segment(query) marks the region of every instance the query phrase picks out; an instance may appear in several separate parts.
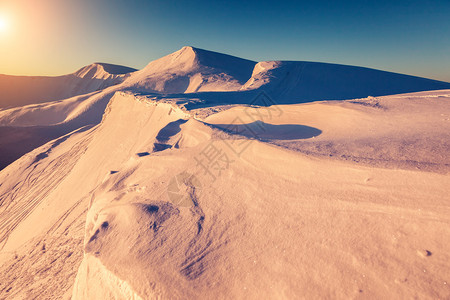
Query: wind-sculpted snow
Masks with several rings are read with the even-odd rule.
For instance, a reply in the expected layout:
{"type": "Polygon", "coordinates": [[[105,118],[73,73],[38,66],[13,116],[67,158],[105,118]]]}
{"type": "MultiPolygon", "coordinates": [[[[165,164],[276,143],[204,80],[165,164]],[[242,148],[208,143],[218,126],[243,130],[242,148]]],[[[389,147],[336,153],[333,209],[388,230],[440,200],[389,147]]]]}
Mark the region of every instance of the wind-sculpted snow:
{"type": "Polygon", "coordinates": [[[112,293],[118,298],[136,297],[147,298],[258,298],[267,296],[271,298],[338,294],[338,298],[353,297],[362,294],[376,297],[384,295],[448,295],[444,284],[448,271],[439,267],[445,258],[430,259],[426,251],[448,257],[439,237],[449,231],[439,222],[449,223],[447,207],[442,212],[448,175],[417,171],[416,165],[423,169],[431,158],[439,168],[430,171],[448,172],[448,166],[431,150],[411,148],[407,151],[423,164],[408,162],[403,167],[416,171],[396,170],[412,124],[399,125],[405,117],[417,121],[415,139],[438,146],[446,136],[446,128],[435,132],[434,126],[449,116],[433,116],[434,109],[429,100],[441,108],[448,105],[447,93],[441,92],[442,98],[374,98],[303,105],[284,105],[276,107],[236,106],[211,114],[203,120],[190,117],[190,111],[183,112],[169,103],[156,102],[144,96],[118,93],[110,104],[95,139],[86,155],[104,155],[97,165],[109,166],[100,184],[92,195],[87,218],[84,246],[85,256],[80,268],[74,289],[74,299],[93,298],[97,295],[112,293]],[[331,157],[319,147],[313,156],[303,155],[302,143],[321,145],[325,142],[343,145],[354,157],[340,157],[336,149],[331,157]],[[375,157],[370,148],[389,138],[392,142],[381,157],[375,157]],[[86,275],[91,263],[95,269],[99,262],[111,275],[94,276],[86,275]],[[375,168],[369,157],[384,161],[386,169],[375,168]],[[114,287],[118,277],[132,291],[114,287]],[[395,126],[383,125],[385,118],[395,122],[395,126]],[[379,125],[378,132],[370,132],[373,123],[379,125]],[[359,278],[356,282],[344,279],[349,276],[359,278]],[[423,280],[430,280],[430,286],[420,285],[423,280]],[[440,270],[431,274],[422,270],[440,270]],[[402,238],[402,246],[398,245],[397,238],[402,238]],[[411,269],[410,264],[417,264],[418,268],[411,269]],[[426,212],[416,209],[427,206],[426,212]],[[364,136],[366,140],[354,143],[364,136]],[[359,157],[362,149],[366,156],[359,157]]]}
{"type": "MultiPolygon", "coordinates": [[[[93,93],[62,100],[0,111],[0,124],[20,134],[4,134],[25,144],[38,138],[44,144],[20,157],[0,172],[0,298],[8,298],[139,299],[191,299],[402,298],[449,298],[450,258],[450,240],[441,238],[450,235],[449,174],[450,108],[450,89],[386,96],[372,96],[386,93],[447,87],[447,83],[356,67],[304,62],[254,62],[186,46],[132,74],[122,83],[93,93]],[[337,100],[358,95],[359,99],[337,100]]],[[[80,76],[101,77],[102,68],[96,67],[80,70],[80,76]]],[[[18,143],[0,140],[5,149],[13,149],[18,143]]]]}

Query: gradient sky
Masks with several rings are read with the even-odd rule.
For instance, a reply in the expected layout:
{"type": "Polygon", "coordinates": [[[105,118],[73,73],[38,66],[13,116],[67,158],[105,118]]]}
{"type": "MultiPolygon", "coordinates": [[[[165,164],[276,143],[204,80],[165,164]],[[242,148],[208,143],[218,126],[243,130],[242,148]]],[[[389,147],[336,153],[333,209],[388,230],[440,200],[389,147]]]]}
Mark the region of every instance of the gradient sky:
{"type": "Polygon", "coordinates": [[[0,73],[19,75],[57,75],[71,73],[83,66],[97,61],[120,64],[140,69],[150,61],[175,51],[185,45],[226,53],[258,61],[267,60],[300,60],[328,62],[362,66],[437,79],[450,82],[450,1],[352,1],[196,1],[80,0],[0,0],[0,19],[6,19],[9,28],[0,32],[0,73]]]}

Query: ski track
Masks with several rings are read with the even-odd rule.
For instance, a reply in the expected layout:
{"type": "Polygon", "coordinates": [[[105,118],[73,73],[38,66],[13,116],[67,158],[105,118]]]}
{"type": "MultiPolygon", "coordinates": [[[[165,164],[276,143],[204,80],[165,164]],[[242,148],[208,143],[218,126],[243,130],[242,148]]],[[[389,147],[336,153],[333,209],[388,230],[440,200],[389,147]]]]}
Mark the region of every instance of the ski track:
{"type": "MultiPolygon", "coordinates": [[[[3,193],[0,197],[1,208],[0,215],[0,251],[4,247],[12,231],[34,211],[39,205],[62,181],[70,172],[78,160],[86,150],[91,138],[89,137],[77,143],[67,152],[52,160],[45,169],[38,170],[41,163],[35,164],[26,176],[25,180],[17,183],[12,190],[3,193]],[[17,197],[20,193],[24,194],[18,199],[17,197]]],[[[82,202],[82,199],[73,205],[71,209],[64,214],[63,219],[58,220],[57,223],[61,224],[74,208],[82,202]]],[[[58,226],[55,225],[51,227],[55,230],[58,226]]]]}

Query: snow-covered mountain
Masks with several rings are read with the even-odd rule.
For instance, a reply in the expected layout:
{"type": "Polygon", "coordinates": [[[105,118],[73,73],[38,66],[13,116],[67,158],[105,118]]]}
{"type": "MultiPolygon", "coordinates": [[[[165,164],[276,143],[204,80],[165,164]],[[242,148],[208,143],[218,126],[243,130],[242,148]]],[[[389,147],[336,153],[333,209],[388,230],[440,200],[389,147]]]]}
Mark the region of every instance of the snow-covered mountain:
{"type": "Polygon", "coordinates": [[[449,83],[401,74],[360,67],[334,64],[311,62],[279,61],[259,62],[254,68],[252,76],[244,85],[243,90],[262,89],[269,93],[273,98],[285,103],[292,103],[294,99],[300,102],[307,102],[317,100],[329,100],[362,98],[369,96],[381,96],[430,90],[449,89],[449,83]]]}
{"type": "Polygon", "coordinates": [[[95,63],[84,67],[74,73],[66,75],[53,77],[47,76],[18,76],[4,75],[0,74],[0,108],[17,107],[29,104],[33,104],[57,100],[61,100],[75,96],[84,94],[103,89],[110,86],[120,83],[129,76],[128,74],[137,70],[132,68],[109,64],[101,63],[95,63]]]}
{"type": "Polygon", "coordinates": [[[251,75],[256,62],[251,61],[227,55],[190,47],[183,47],[182,49],[150,63],[143,69],[137,72],[125,81],[124,86],[130,87],[138,91],[164,93],[189,93],[211,91],[234,91],[239,90],[251,75]]]}
{"type": "MultiPolygon", "coordinates": [[[[191,47],[184,47],[178,51],[150,63],[143,69],[131,75],[124,83],[123,87],[129,87],[136,92],[159,93],[170,94],[206,92],[259,91],[263,90],[273,98],[284,103],[295,103],[322,100],[351,99],[370,96],[379,96],[428,90],[434,90],[450,88],[449,83],[412,76],[360,67],[333,64],[310,62],[280,61],[267,61],[258,63],[227,55],[191,47]]],[[[223,95],[231,98],[235,101],[242,103],[248,98],[233,93],[223,95]]],[[[205,96],[208,100],[213,101],[217,98],[205,96]]],[[[202,94],[194,95],[201,98],[202,94]]]]}
{"type": "Polygon", "coordinates": [[[34,148],[83,126],[99,124],[109,100],[116,91],[128,91],[132,93],[150,94],[161,100],[174,101],[191,109],[200,106],[213,106],[221,104],[252,104],[263,91],[265,96],[270,98],[269,103],[288,104],[301,103],[319,100],[337,100],[450,88],[450,83],[393,73],[358,67],[323,63],[270,61],[258,63],[228,55],[187,46],[171,54],[151,62],[140,71],[125,67],[101,63],[97,63],[84,67],[72,74],[56,77],[21,77],[0,75],[0,106],[17,106],[0,111],[0,150],[4,153],[0,159],[0,169],[34,148]]]}
{"type": "Polygon", "coordinates": [[[0,299],[54,298],[73,299],[164,299],[359,298],[449,298],[448,279],[450,275],[450,240],[441,238],[450,235],[450,205],[448,200],[450,171],[450,83],[357,67],[307,62],[255,62],[191,47],[185,47],[133,73],[104,64],[85,67],[72,75],[85,81],[85,87],[100,89],[61,100],[30,104],[0,111],[0,152],[6,166],[0,173],[0,299]],[[102,89],[102,84],[116,79],[123,82],[102,89]],[[109,74],[127,73],[114,79],[109,74]],[[414,91],[408,94],[382,95],[414,91]]]}

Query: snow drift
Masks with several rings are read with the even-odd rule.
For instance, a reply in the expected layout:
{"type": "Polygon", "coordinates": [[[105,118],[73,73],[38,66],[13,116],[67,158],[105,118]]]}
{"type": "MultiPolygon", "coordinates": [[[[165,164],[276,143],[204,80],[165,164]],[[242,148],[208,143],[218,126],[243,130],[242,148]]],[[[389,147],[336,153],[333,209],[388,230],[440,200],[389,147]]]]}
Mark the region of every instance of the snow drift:
{"type": "MultiPolygon", "coordinates": [[[[114,298],[118,299],[183,298],[207,299],[316,298],[449,298],[448,279],[450,275],[450,240],[441,238],[450,235],[449,176],[450,90],[372,97],[386,93],[450,87],[448,83],[357,67],[305,62],[254,62],[190,47],[185,48],[151,63],[143,70],[123,76],[124,82],[104,89],[62,100],[0,110],[0,152],[29,143],[26,153],[0,171],[0,298],[30,298],[46,297],[83,299],[114,298]],[[316,100],[356,97],[361,99],[301,103],[316,100]],[[270,98],[268,103],[253,102],[258,94],[270,98]]],[[[92,66],[78,71],[76,78],[106,80],[109,67],[92,66]]]]}
{"type": "Polygon", "coordinates": [[[32,297],[50,291],[55,296],[72,293],[73,299],[95,299],[102,295],[117,299],[180,298],[268,298],[325,297],[352,298],[362,295],[375,298],[394,296],[448,298],[449,294],[445,284],[449,274],[448,242],[441,239],[449,233],[448,180],[450,166],[445,148],[440,145],[448,139],[448,116],[442,113],[449,104],[449,91],[271,107],[230,106],[213,112],[210,108],[184,110],[173,103],[152,100],[152,96],[140,96],[118,91],[109,102],[100,125],[71,133],[30,152],[0,172],[1,218],[1,259],[12,276],[0,278],[2,283],[1,295],[32,297]],[[238,124],[254,129],[263,126],[262,140],[229,129],[238,124]],[[41,274],[39,287],[28,284],[38,277],[18,275],[27,268],[41,274]],[[75,245],[84,252],[69,260],[66,245],[75,245]],[[61,268],[65,262],[79,268],[77,274],[61,268]],[[214,165],[204,168],[213,153],[219,153],[214,165]],[[75,285],[59,287],[60,278],[75,285]],[[406,146],[412,141],[427,148],[406,146]]]}

